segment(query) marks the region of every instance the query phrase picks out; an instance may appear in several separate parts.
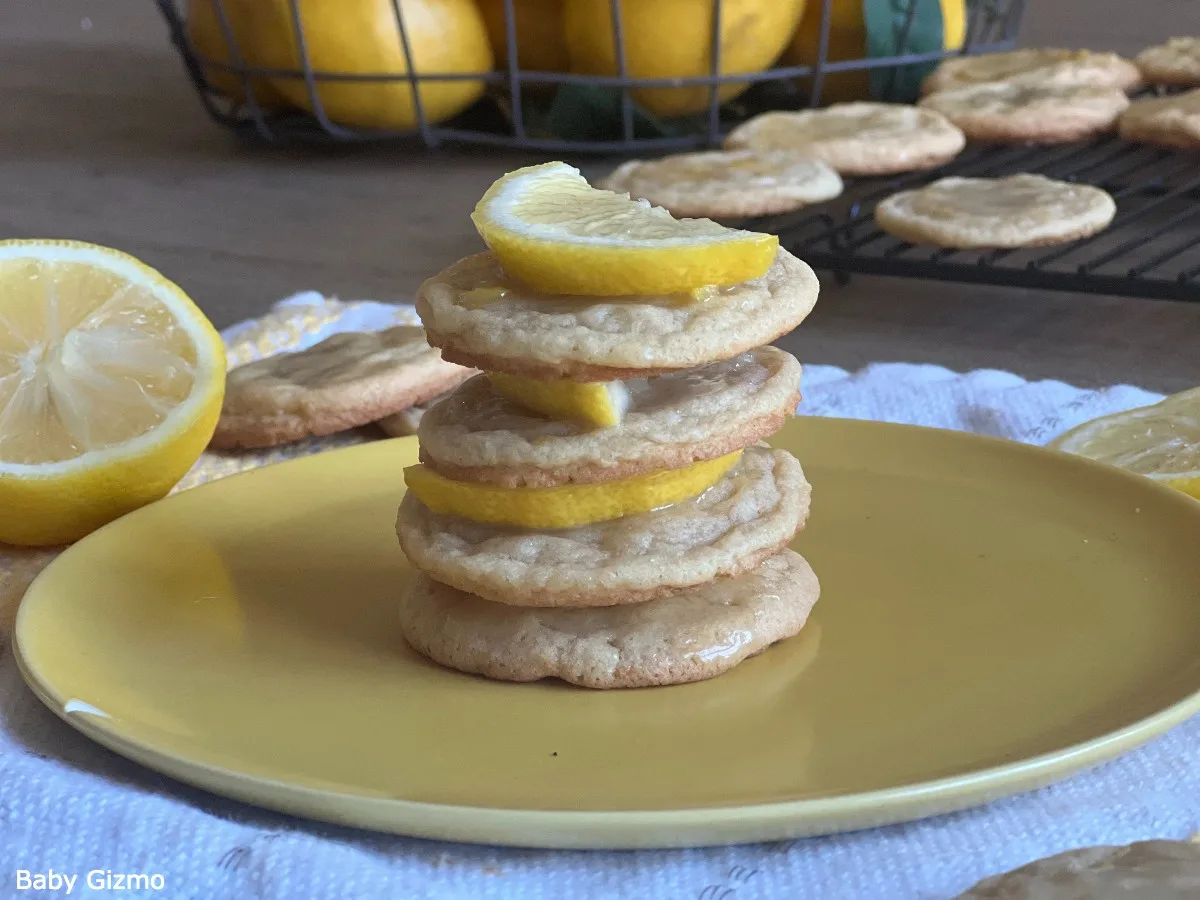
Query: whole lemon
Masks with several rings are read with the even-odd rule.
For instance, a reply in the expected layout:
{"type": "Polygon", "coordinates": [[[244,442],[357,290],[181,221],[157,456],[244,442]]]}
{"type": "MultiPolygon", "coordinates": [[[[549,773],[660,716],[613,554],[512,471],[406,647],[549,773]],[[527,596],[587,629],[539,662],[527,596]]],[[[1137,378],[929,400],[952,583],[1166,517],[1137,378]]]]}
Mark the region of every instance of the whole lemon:
{"type": "MultiPolygon", "coordinates": [[[[197,54],[212,61],[233,64],[232,53],[214,0],[190,0],[187,9],[186,33],[189,41],[197,54]]],[[[256,51],[257,43],[253,23],[253,12],[246,3],[254,0],[221,0],[221,6],[243,64],[249,66],[266,66],[256,51]]],[[[240,103],[246,99],[243,79],[235,73],[211,66],[202,66],[206,78],[213,89],[240,103]]],[[[266,78],[256,77],[249,80],[255,101],[263,107],[279,107],[287,102],[266,78]]]]}
{"type": "MultiPolygon", "coordinates": [[[[827,61],[863,59],[867,56],[867,36],[863,13],[863,0],[833,0],[827,52],[827,61]]],[[[805,10],[798,29],[783,58],[788,65],[815,65],[817,60],[823,3],[815,0],[805,10]]],[[[845,102],[869,99],[871,95],[868,72],[864,70],[829,73],[822,80],[821,102],[845,102]]],[[[965,39],[966,25],[965,0],[939,0],[943,19],[944,49],[955,50],[961,47],[965,39]]]]}
{"type": "MultiPolygon", "coordinates": [[[[360,75],[404,75],[409,71],[392,0],[296,0],[308,61],[314,72],[360,75]]],[[[416,74],[486,73],[492,69],[493,57],[481,13],[472,0],[398,0],[416,74]]],[[[364,129],[405,130],[418,124],[411,86],[406,80],[373,82],[318,80],[315,89],[325,114],[336,124],[364,129]]],[[[299,69],[303,66],[295,37],[290,0],[246,0],[256,6],[255,39],[257,51],[277,68],[299,69]]],[[[429,122],[441,122],[471,105],[485,90],[484,80],[421,81],[418,90],[424,114],[429,122]]],[[[271,83],[291,102],[311,112],[315,109],[303,78],[274,78],[271,83]]]]}
{"type": "MultiPolygon", "coordinates": [[[[713,0],[620,0],[622,32],[627,74],[634,78],[670,78],[708,75],[712,71],[713,0]]],[[[723,0],[720,24],[720,74],[758,73],[771,65],[782,53],[795,29],[805,0],[723,0]]],[[[567,48],[573,69],[586,74],[618,75],[611,0],[565,0],[565,29],[567,48]]],[[[663,116],[685,115],[707,109],[711,92],[706,84],[681,87],[641,88],[632,92],[637,102],[650,111],[663,116]]],[[[744,91],[749,83],[732,83],[721,86],[719,96],[724,101],[744,91]]]]}
{"type": "MultiPolygon", "coordinates": [[[[564,38],[564,0],[513,0],[519,67],[525,70],[566,72],[569,64],[564,38]]],[[[502,67],[508,66],[508,50],[504,0],[478,0],[492,47],[498,63],[502,67]]]]}

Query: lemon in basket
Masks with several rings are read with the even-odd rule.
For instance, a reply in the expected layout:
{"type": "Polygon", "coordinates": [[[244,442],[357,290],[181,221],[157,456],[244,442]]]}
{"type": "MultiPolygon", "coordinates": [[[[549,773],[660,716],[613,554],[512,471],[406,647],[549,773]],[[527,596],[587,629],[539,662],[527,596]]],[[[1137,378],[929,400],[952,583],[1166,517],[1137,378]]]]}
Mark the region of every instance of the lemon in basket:
{"type": "Polygon", "coordinates": [[[1051,448],[1101,461],[1157,480],[1200,499],[1200,387],[1167,398],[1157,404],[1108,415],[1085,423],[1063,434],[1049,444],[1051,448]]]}
{"type": "Polygon", "coordinates": [[[149,267],[118,251],[77,241],[0,241],[0,541],[20,545],[54,545],[74,540],[127,512],[166,495],[199,457],[215,429],[223,398],[226,366],[221,337],[182,290],[149,267]]]}
{"type": "MultiPolygon", "coordinates": [[[[308,62],[313,72],[363,76],[404,75],[409,69],[392,0],[296,0],[308,62]]],[[[415,72],[422,75],[487,73],[492,69],[493,57],[482,15],[473,0],[398,0],[415,72]]],[[[328,120],[341,126],[377,130],[407,130],[417,127],[418,119],[412,86],[406,79],[389,81],[330,80],[317,80],[315,90],[328,120]]],[[[295,33],[290,0],[242,0],[255,6],[254,40],[257,57],[270,61],[271,67],[299,71],[304,67],[295,33]]],[[[421,82],[418,91],[425,119],[436,124],[465,109],[482,95],[486,85],[483,79],[468,78],[421,82]]],[[[316,110],[305,79],[301,77],[272,78],[273,86],[292,103],[311,112],[316,110]]]]}
{"type": "MultiPolygon", "coordinates": [[[[832,0],[827,52],[827,62],[865,59],[868,55],[867,29],[864,19],[864,3],[874,0],[832,0]]],[[[798,29],[783,57],[783,62],[789,65],[815,66],[818,56],[823,2],[811,0],[806,6],[798,29]]],[[[822,84],[822,103],[868,100],[871,96],[868,72],[863,70],[826,74],[822,84]]],[[[939,0],[943,27],[943,49],[958,50],[966,39],[966,0],[939,0]]]]}
{"type": "MultiPolygon", "coordinates": [[[[519,67],[529,71],[567,72],[569,64],[564,39],[564,0],[513,0],[513,8],[519,67]]],[[[502,68],[508,65],[508,51],[505,0],[478,0],[498,66],[502,68]]],[[[535,85],[525,85],[526,91],[535,85]]]]}
{"type": "MultiPolygon", "coordinates": [[[[712,68],[714,0],[620,0],[623,46],[627,74],[640,78],[673,78],[709,75],[712,68]]],[[[782,54],[800,18],[804,0],[722,0],[720,27],[720,71],[723,75],[762,72],[782,54]]],[[[614,34],[611,0],[566,0],[565,21],[566,44],[573,70],[587,74],[616,75],[619,69],[614,34]]],[[[707,84],[677,87],[641,88],[632,92],[635,100],[648,111],[666,117],[701,112],[709,106],[710,92],[707,84]]],[[[750,85],[736,82],[721,86],[720,99],[728,100],[745,90],[750,85]]]]}
{"type": "MultiPolygon", "coordinates": [[[[257,44],[253,8],[246,4],[254,0],[188,0],[186,27],[188,39],[195,53],[204,59],[219,63],[234,64],[234,57],[217,8],[219,2],[242,64],[246,66],[265,66],[256,49],[257,44]]],[[[201,63],[206,80],[216,90],[233,100],[240,102],[246,100],[243,78],[236,73],[201,63]]],[[[267,78],[256,77],[249,80],[254,99],[261,107],[268,108],[286,105],[286,101],[267,78]]]]}

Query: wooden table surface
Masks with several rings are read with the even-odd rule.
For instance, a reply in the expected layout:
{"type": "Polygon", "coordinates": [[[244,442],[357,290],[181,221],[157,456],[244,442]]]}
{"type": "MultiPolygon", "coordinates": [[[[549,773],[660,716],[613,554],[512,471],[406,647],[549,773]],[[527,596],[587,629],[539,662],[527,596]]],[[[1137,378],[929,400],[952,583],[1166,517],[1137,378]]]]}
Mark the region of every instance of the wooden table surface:
{"type": "MultiPolygon", "coordinates": [[[[220,327],[258,313],[283,295],[308,287],[350,299],[405,300],[424,277],[481,246],[467,217],[478,195],[504,170],[539,159],[532,156],[468,150],[436,152],[346,148],[299,151],[241,144],[208,120],[167,41],[163,21],[151,0],[11,0],[0,5],[0,233],[8,237],[68,237],[108,244],[140,257],[183,285],[220,327]]],[[[827,284],[816,312],[782,343],[806,362],[858,367],[872,361],[928,361],[960,370],[988,367],[1093,386],[1124,381],[1167,392],[1200,384],[1200,305],[858,277],[844,287],[827,284]]],[[[1085,46],[1129,53],[1174,34],[1200,33],[1200,0],[1030,0],[1024,23],[1022,43],[1085,46]]],[[[609,163],[591,164],[589,173],[602,173],[609,163]]]]}

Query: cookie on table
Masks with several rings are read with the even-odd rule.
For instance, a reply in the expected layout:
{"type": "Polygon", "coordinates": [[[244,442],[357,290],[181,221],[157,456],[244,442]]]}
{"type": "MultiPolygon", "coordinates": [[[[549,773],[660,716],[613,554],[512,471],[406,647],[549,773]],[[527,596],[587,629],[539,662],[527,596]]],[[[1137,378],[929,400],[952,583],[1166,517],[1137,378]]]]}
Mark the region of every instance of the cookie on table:
{"type": "Polygon", "coordinates": [[[1200,87],[1183,93],[1135,101],[1120,118],[1118,128],[1120,136],[1131,141],[1188,149],[1200,148],[1200,87]]]}
{"type": "Polygon", "coordinates": [[[368,424],[439,395],[470,377],[474,371],[443,360],[440,353],[429,345],[420,326],[399,326],[376,332],[354,332],[334,335],[306,350],[280,354],[235,368],[228,373],[224,403],[211,446],[218,449],[270,447],[312,436],[323,436],[368,424]]]}
{"type": "Polygon", "coordinates": [[[435,580],[491,601],[519,606],[555,607],[605,606],[648,601],[724,576],[745,573],[789,543],[807,519],[811,489],[796,458],[784,451],[759,446],[747,448],[729,473],[699,496],[658,510],[573,528],[545,531],[483,524],[430,511],[409,491],[398,511],[397,532],[401,546],[412,564],[435,580]]]}
{"type": "Polygon", "coordinates": [[[701,289],[698,294],[644,298],[569,297],[543,295],[507,277],[492,254],[484,253],[465,258],[422,284],[415,303],[431,344],[441,348],[444,359],[466,366],[541,379],[562,378],[583,381],[606,381],[655,375],[730,358],[789,333],[807,316],[816,302],[819,286],[812,268],[782,249],[764,277],[731,286],[701,289]]]}
{"type": "Polygon", "coordinates": [[[943,114],[973,140],[1003,142],[1061,143],[1079,140],[1112,130],[1122,112],[1130,105],[1126,94],[1118,88],[1101,86],[1043,83],[1032,80],[988,83],[934,93],[920,100],[921,106],[943,114]]]}
{"type": "Polygon", "coordinates": [[[652,379],[635,379],[622,383],[628,401],[620,427],[597,428],[584,423],[549,419],[502,398],[485,375],[473,378],[455,392],[453,402],[439,405],[424,416],[420,429],[421,459],[447,478],[512,487],[547,487],[571,483],[591,483],[624,479],[715,458],[751,445],[776,432],[799,403],[800,364],[787,352],[768,346],[746,352],[733,359],[652,379]]]}
{"type": "Polygon", "coordinates": [[[632,160],[621,165],[598,186],[666,208],[676,218],[740,218],[784,213],[834,198],[843,191],[842,179],[828,164],[816,159],[808,159],[787,151],[763,152],[741,150],[685,153],[652,160],[632,160]]]}
{"type": "Polygon", "coordinates": [[[922,83],[921,92],[925,94],[1020,78],[1030,78],[1043,85],[1085,85],[1111,87],[1124,91],[1132,90],[1141,83],[1141,72],[1136,64],[1114,53],[1054,48],[1017,50],[979,55],[959,56],[944,60],[922,83]]]}
{"type": "Polygon", "coordinates": [[[819,583],[809,564],[798,553],[785,549],[738,577],[724,578],[646,603],[595,609],[524,609],[486,601],[418,574],[401,601],[400,617],[405,638],[416,651],[447,667],[500,680],[527,682],[551,677],[595,689],[643,687],[685,683],[714,677],[802,629],[819,595],[819,583]]]}
{"type": "Polygon", "coordinates": [[[1141,72],[1145,81],[1154,84],[1189,86],[1200,85],[1200,37],[1190,36],[1186,37],[1173,37],[1163,44],[1147,48],[1136,56],[1135,61],[1141,72]]]}
{"type": "Polygon", "coordinates": [[[428,400],[391,415],[378,420],[376,424],[384,433],[391,437],[400,437],[416,435],[425,414],[436,404],[449,397],[454,393],[453,389],[428,400]]]}
{"type": "Polygon", "coordinates": [[[822,160],[842,175],[871,176],[926,169],[942,165],[957,156],[966,145],[962,131],[939,113],[902,104],[856,102],[835,104],[822,109],[766,113],[753,118],[734,129],[724,141],[727,150],[749,149],[760,153],[785,152],[822,160]]]}
{"type": "Polygon", "coordinates": [[[1059,243],[1086,237],[1107,228],[1117,208],[1111,196],[1099,188],[1053,180],[1040,175],[1022,174],[997,179],[948,177],[921,188],[896,193],[878,204],[874,219],[883,230],[910,243],[969,249],[1028,247],[1059,243]]]}

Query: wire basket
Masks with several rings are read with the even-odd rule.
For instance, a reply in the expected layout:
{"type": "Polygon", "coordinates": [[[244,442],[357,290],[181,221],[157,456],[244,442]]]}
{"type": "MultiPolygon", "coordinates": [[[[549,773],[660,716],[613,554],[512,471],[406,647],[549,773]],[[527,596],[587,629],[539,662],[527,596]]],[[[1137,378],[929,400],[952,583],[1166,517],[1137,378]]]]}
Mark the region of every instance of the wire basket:
{"type": "MultiPolygon", "coordinates": [[[[1009,49],[1015,43],[1024,0],[961,0],[965,21],[960,47],[947,51],[939,34],[936,50],[920,48],[921,25],[946,8],[946,0],[864,0],[874,26],[869,58],[830,58],[838,0],[809,0],[805,16],[818,15],[812,61],[731,73],[723,61],[724,21],[746,0],[697,0],[711,6],[711,21],[706,38],[707,72],[679,77],[634,77],[625,38],[633,4],[652,4],[660,0],[607,0],[606,17],[611,28],[612,72],[600,74],[522,68],[514,0],[502,0],[503,18],[493,45],[504,64],[473,71],[427,71],[421,64],[408,0],[362,0],[379,14],[378,3],[390,8],[385,28],[394,27],[394,45],[379,52],[392,55],[397,71],[337,72],[313,65],[322,38],[305,14],[307,0],[157,0],[187,71],[212,119],[238,132],[270,141],[353,142],[419,140],[431,148],[450,143],[508,146],[552,152],[616,152],[680,150],[719,146],[725,133],[745,119],[770,109],[793,109],[821,105],[831,81],[853,71],[866,74],[875,100],[910,101],[920,77],[944,57],[1009,49]],[[638,100],[647,90],[688,89],[703,102],[676,115],[665,115],[638,100]],[[273,15],[278,34],[271,59],[259,60],[247,36],[266,16],[273,15]],[[448,115],[431,108],[430,97],[438,91],[466,96],[465,108],[448,115]],[[389,100],[366,114],[345,114],[337,98],[389,100]],[[201,43],[193,17],[207,16],[207,40],[201,43]]],[[[413,8],[433,3],[472,4],[476,0],[412,0],[413,8]]],[[[804,0],[757,0],[764,4],[800,3],[804,0]]],[[[700,6],[699,13],[709,19],[708,6],[700,6]]]]}

